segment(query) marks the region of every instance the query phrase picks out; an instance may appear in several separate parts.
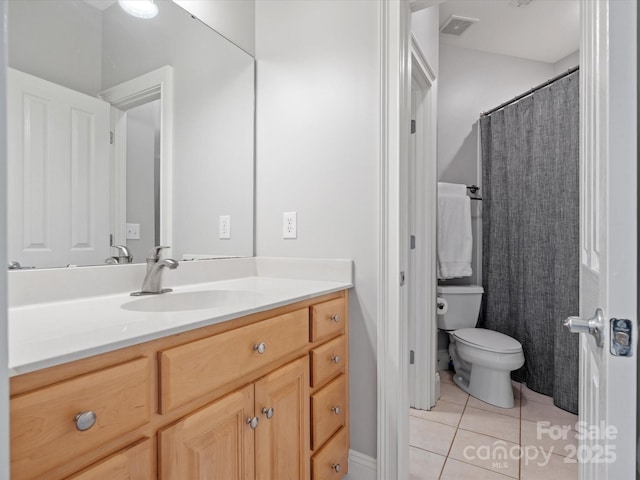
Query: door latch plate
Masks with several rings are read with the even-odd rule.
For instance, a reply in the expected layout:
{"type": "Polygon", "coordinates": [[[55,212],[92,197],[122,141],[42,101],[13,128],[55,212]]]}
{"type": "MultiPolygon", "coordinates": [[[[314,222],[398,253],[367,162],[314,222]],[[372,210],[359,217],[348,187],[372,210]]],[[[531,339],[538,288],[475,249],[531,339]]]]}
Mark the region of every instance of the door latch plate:
{"type": "Polygon", "coordinates": [[[615,356],[631,357],[633,355],[632,348],[633,343],[632,334],[632,324],[631,320],[625,319],[620,319],[612,318],[610,321],[610,353],[615,356]]]}

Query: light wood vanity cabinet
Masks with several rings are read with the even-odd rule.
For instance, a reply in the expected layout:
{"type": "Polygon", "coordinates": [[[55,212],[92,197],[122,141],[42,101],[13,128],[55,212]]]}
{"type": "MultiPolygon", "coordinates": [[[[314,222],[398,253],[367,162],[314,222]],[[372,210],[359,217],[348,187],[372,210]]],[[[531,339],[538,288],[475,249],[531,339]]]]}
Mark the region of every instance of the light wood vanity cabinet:
{"type": "Polygon", "coordinates": [[[290,305],[20,376],[11,378],[11,479],[16,480],[48,479],[55,480],[195,480],[202,479],[277,480],[341,479],[347,472],[348,442],[348,351],[347,292],[338,292],[290,305]]]}

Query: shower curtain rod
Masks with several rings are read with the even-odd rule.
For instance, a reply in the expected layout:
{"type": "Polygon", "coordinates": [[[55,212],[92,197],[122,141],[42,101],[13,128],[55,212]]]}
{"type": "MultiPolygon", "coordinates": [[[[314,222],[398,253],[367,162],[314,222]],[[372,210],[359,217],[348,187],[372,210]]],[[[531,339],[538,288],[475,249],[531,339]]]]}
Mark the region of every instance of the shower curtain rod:
{"type": "Polygon", "coordinates": [[[486,112],[481,113],[481,116],[487,116],[517,101],[532,94],[533,93],[573,73],[579,70],[579,65],[570,69],[565,72],[554,77],[544,82],[524,93],[519,95],[508,101],[503,103],[496,107],[486,112]]]}

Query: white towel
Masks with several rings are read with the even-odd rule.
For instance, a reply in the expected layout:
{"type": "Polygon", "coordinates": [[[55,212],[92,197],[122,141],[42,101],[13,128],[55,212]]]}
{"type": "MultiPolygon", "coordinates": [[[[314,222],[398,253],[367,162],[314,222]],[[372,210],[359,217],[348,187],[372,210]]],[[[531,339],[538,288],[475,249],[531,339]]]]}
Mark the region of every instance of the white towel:
{"type": "Polygon", "coordinates": [[[448,279],[472,275],[471,261],[472,257],[472,240],[470,199],[466,194],[466,186],[438,182],[438,214],[437,237],[437,275],[439,279],[448,279]]]}

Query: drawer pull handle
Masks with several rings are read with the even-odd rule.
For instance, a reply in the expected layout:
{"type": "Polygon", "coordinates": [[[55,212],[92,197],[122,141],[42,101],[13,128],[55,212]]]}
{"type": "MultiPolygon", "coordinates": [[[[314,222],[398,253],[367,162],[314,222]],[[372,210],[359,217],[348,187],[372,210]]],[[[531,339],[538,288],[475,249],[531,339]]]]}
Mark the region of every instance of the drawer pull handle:
{"type": "Polygon", "coordinates": [[[340,363],[341,359],[339,355],[335,355],[331,357],[331,361],[336,364],[340,363]]]}
{"type": "Polygon", "coordinates": [[[86,431],[92,428],[95,424],[97,419],[97,415],[92,411],[84,411],[86,412],[81,412],[77,414],[74,418],[75,426],[78,431],[86,431]]]}
{"type": "Polygon", "coordinates": [[[335,406],[331,408],[331,410],[334,414],[339,415],[341,411],[340,406],[335,406]]]}
{"type": "Polygon", "coordinates": [[[330,467],[337,473],[339,473],[341,470],[341,465],[339,464],[334,464],[330,467]]]}
{"type": "Polygon", "coordinates": [[[331,320],[336,323],[340,321],[340,315],[336,313],[336,314],[331,315],[330,320],[331,320]]]}
{"type": "Polygon", "coordinates": [[[271,419],[274,415],[274,410],[271,406],[270,408],[265,407],[262,409],[262,413],[268,418],[266,419],[271,419]]]}
{"type": "Polygon", "coordinates": [[[260,344],[256,344],[253,346],[253,350],[257,352],[259,354],[264,354],[266,350],[266,344],[264,343],[258,343],[260,344]]]}
{"type": "Polygon", "coordinates": [[[259,419],[256,417],[248,417],[246,421],[246,422],[250,427],[250,428],[255,430],[258,426],[259,422],[259,419]]]}

